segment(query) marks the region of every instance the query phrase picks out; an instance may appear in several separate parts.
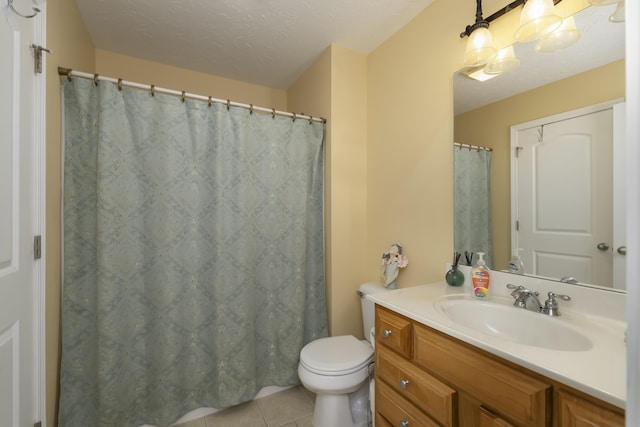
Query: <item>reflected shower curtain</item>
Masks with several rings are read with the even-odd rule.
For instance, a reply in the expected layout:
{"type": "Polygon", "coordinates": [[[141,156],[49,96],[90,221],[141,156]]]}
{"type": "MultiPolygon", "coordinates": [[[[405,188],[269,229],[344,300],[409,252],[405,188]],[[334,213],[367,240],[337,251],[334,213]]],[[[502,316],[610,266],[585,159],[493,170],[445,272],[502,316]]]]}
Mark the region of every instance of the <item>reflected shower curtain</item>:
{"type": "MultiPolygon", "coordinates": [[[[461,253],[467,251],[475,253],[482,252],[486,254],[484,258],[491,269],[493,265],[490,183],[490,177],[491,151],[470,149],[463,147],[454,146],[454,250],[461,253]]],[[[478,259],[476,254],[474,261],[478,259]]]]}
{"type": "Polygon", "coordinates": [[[271,385],[285,386],[298,383],[297,368],[299,351],[307,342],[327,335],[323,242],[323,124],[256,113],[220,105],[124,88],[102,81],[96,87],[92,81],[79,78],[64,82],[64,276],[62,310],[62,346],[59,427],[167,425],[196,407],[225,407],[252,399],[261,388],[271,385]]]}

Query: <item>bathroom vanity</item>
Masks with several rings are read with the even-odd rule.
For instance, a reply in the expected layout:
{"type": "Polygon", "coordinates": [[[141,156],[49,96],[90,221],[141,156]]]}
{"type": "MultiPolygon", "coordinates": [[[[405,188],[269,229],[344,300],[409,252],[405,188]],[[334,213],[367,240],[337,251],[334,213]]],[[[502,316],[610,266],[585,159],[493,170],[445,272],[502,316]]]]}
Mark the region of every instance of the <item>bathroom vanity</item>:
{"type": "Polygon", "coordinates": [[[598,294],[596,289],[568,290],[539,279],[525,285],[540,292],[574,292],[572,302],[560,307],[562,316],[553,318],[513,307],[506,284],[499,279],[492,284],[493,296],[487,301],[475,301],[466,287],[452,288],[443,283],[419,286],[369,296],[376,304],[376,345],[375,350],[376,374],[375,411],[376,426],[470,426],[624,426],[626,349],[624,341],[624,296],[598,294]],[[600,303],[592,306],[591,298],[597,298],[600,303]],[[576,309],[581,302],[586,312],[576,309]]]}

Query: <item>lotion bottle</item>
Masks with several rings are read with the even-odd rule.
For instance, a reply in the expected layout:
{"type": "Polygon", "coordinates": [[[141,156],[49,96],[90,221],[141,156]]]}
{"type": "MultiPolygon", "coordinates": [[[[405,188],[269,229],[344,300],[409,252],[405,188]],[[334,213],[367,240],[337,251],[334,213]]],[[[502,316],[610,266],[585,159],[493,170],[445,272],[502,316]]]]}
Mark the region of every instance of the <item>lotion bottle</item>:
{"type": "Polygon", "coordinates": [[[490,272],[483,258],[485,253],[478,252],[478,259],[476,265],[472,268],[470,273],[471,277],[473,292],[473,296],[480,298],[487,298],[490,282],[490,272]]]}
{"type": "Polygon", "coordinates": [[[520,274],[520,275],[524,274],[524,265],[519,255],[518,254],[514,254],[511,259],[509,263],[509,272],[515,274],[520,274]]]}

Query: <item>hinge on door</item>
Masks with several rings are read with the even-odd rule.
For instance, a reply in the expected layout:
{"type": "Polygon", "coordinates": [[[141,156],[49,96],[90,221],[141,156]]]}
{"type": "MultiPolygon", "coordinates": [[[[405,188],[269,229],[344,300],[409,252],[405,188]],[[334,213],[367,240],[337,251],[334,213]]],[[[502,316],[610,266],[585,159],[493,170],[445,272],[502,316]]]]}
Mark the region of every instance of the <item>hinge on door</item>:
{"type": "Polygon", "coordinates": [[[36,260],[41,259],[41,237],[41,235],[34,236],[34,259],[36,260]]]}
{"type": "Polygon", "coordinates": [[[42,53],[43,51],[47,53],[52,53],[52,51],[39,45],[33,44],[31,46],[32,50],[33,48],[34,56],[34,71],[37,75],[42,73],[42,53]]]}
{"type": "Polygon", "coordinates": [[[523,148],[524,147],[516,146],[515,149],[515,157],[518,158],[519,158],[519,154],[520,152],[523,148]]]}
{"type": "Polygon", "coordinates": [[[516,220],[515,225],[516,232],[517,231],[519,231],[519,220],[516,220]]]}
{"type": "Polygon", "coordinates": [[[42,423],[40,420],[38,423],[37,421],[34,425],[34,427],[42,427],[42,423]]]}

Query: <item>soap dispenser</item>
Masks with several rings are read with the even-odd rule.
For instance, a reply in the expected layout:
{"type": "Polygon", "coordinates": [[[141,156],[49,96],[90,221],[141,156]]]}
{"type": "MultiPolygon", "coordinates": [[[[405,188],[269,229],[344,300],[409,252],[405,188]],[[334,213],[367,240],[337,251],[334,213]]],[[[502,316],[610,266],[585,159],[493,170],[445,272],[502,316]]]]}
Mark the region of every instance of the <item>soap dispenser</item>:
{"type": "Polygon", "coordinates": [[[472,268],[470,273],[471,277],[473,292],[473,296],[480,298],[488,298],[488,293],[490,281],[490,271],[486,265],[483,252],[478,252],[478,259],[476,265],[472,268]]]}

